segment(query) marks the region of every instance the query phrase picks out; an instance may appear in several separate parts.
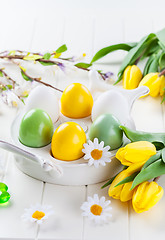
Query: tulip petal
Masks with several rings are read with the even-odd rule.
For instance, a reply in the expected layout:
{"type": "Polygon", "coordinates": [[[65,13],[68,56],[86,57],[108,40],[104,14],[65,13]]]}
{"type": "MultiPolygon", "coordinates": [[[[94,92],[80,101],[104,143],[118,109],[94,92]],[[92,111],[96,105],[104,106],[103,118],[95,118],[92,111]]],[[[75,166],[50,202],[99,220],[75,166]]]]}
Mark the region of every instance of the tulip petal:
{"type": "Polygon", "coordinates": [[[108,192],[109,196],[114,198],[116,199],[120,199],[120,194],[123,187],[123,185],[122,185],[115,187],[117,184],[118,183],[122,180],[127,177],[127,174],[125,169],[124,171],[120,172],[115,178],[109,188],[108,192]]]}
{"type": "Polygon", "coordinates": [[[132,198],[134,191],[135,190],[130,190],[132,185],[132,182],[131,182],[124,184],[124,185],[121,192],[120,196],[120,200],[123,202],[129,201],[131,198],[132,200],[132,198]]]}
{"type": "Polygon", "coordinates": [[[128,89],[134,89],[138,87],[139,83],[140,82],[142,78],[142,74],[140,68],[135,65],[133,65],[130,72],[129,87],[128,89]]]}
{"type": "Polygon", "coordinates": [[[147,161],[152,155],[156,154],[156,150],[155,146],[151,143],[147,141],[137,141],[139,142],[134,142],[127,145],[126,144],[124,158],[128,161],[134,163],[140,161],[147,161]]]}
{"type": "Polygon", "coordinates": [[[127,66],[124,72],[123,77],[123,88],[125,89],[129,89],[129,82],[130,74],[131,66],[127,66]]]}
{"type": "Polygon", "coordinates": [[[146,211],[153,207],[161,198],[163,195],[163,191],[162,187],[161,187],[155,182],[144,182],[138,186],[134,192],[132,200],[133,207],[136,212],[139,213],[146,211]]]}
{"type": "Polygon", "coordinates": [[[121,161],[125,159],[124,158],[125,147],[124,147],[122,148],[121,148],[117,151],[116,156],[117,159],[121,161]]]}
{"type": "Polygon", "coordinates": [[[153,97],[157,97],[158,96],[160,92],[161,82],[161,78],[158,77],[150,86],[150,91],[149,95],[153,97]]]}
{"type": "Polygon", "coordinates": [[[161,79],[160,92],[160,96],[163,96],[165,92],[164,87],[165,89],[165,76],[164,75],[160,77],[161,79]]]}

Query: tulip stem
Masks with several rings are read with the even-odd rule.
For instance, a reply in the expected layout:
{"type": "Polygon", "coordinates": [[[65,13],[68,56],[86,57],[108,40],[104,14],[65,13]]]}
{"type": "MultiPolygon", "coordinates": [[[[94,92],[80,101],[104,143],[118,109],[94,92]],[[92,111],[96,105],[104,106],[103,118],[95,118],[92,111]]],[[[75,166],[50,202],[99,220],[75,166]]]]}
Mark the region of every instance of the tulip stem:
{"type": "Polygon", "coordinates": [[[158,76],[159,77],[163,75],[165,75],[165,69],[161,71],[158,76]]]}
{"type": "Polygon", "coordinates": [[[153,181],[157,182],[159,180],[160,176],[156,177],[155,177],[153,181]]]}

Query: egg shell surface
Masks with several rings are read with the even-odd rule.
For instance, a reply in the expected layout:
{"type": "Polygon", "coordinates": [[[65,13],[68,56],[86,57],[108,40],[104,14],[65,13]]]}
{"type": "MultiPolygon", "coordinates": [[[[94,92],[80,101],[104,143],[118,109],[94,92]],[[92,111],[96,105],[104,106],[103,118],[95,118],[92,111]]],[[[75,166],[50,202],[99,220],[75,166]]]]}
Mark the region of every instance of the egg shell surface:
{"type": "Polygon", "coordinates": [[[58,120],[60,112],[59,103],[58,99],[56,95],[56,91],[50,88],[51,87],[42,86],[38,86],[32,90],[29,95],[26,102],[25,108],[25,112],[27,112],[32,109],[37,108],[41,109],[48,113],[48,114],[52,120],[53,124],[54,123],[58,120]]]}

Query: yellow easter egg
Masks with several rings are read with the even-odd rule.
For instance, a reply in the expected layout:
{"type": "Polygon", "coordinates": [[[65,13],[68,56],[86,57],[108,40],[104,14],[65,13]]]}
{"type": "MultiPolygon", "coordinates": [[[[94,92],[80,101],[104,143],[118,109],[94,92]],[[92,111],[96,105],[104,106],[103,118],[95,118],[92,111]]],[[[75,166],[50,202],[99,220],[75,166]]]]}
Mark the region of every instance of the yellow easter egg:
{"type": "Polygon", "coordinates": [[[73,118],[82,118],[87,117],[92,114],[91,113],[93,105],[93,99],[91,94],[89,90],[83,84],[77,83],[73,83],[69,85],[64,91],[61,98],[61,110],[62,114],[68,117],[73,118]]]}
{"type": "Polygon", "coordinates": [[[74,122],[65,122],[58,127],[54,133],[52,138],[51,147],[52,154],[55,158],[66,161],[70,161],[75,160],[80,158],[85,154],[82,152],[83,146],[83,145],[86,141],[86,135],[84,131],[80,125],[74,122]]]}

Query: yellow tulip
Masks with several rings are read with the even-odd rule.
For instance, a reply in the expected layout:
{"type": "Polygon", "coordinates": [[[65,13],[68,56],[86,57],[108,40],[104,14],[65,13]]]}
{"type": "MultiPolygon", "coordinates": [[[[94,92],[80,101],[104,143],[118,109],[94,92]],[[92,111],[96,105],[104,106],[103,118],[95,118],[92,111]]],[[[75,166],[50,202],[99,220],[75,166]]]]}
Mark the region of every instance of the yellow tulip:
{"type": "Polygon", "coordinates": [[[162,79],[160,87],[160,96],[163,96],[165,92],[165,76],[164,75],[160,77],[162,78],[162,79]]]}
{"type": "Polygon", "coordinates": [[[164,93],[165,80],[165,76],[163,75],[159,77],[159,73],[150,73],[146,75],[141,81],[139,85],[140,86],[147,86],[150,90],[150,91],[148,95],[152,96],[153,97],[157,97],[158,95],[162,96],[164,93]]]}
{"type": "Polygon", "coordinates": [[[135,189],[132,200],[132,204],[134,209],[137,213],[140,213],[148,210],[154,206],[162,197],[164,192],[162,187],[161,187],[155,182],[143,182],[135,189]]]}
{"type": "Polygon", "coordinates": [[[131,66],[128,66],[125,70],[123,76],[123,88],[126,89],[134,89],[138,87],[139,83],[140,82],[142,78],[142,74],[140,69],[135,65],[131,66]]]}
{"type": "Polygon", "coordinates": [[[124,147],[119,149],[116,154],[116,158],[124,165],[129,166],[133,163],[145,161],[145,162],[152,156],[156,154],[156,150],[155,146],[151,143],[147,141],[140,141],[136,142],[133,142],[128,144],[124,147]]]}
{"type": "Polygon", "coordinates": [[[134,190],[130,190],[132,185],[132,182],[130,182],[116,186],[118,183],[127,177],[138,171],[140,171],[141,167],[143,166],[144,162],[140,162],[138,163],[132,164],[132,165],[125,170],[124,170],[117,175],[110,186],[108,192],[109,196],[114,198],[115,199],[119,199],[123,202],[129,201],[132,197],[134,192],[134,190]]]}

